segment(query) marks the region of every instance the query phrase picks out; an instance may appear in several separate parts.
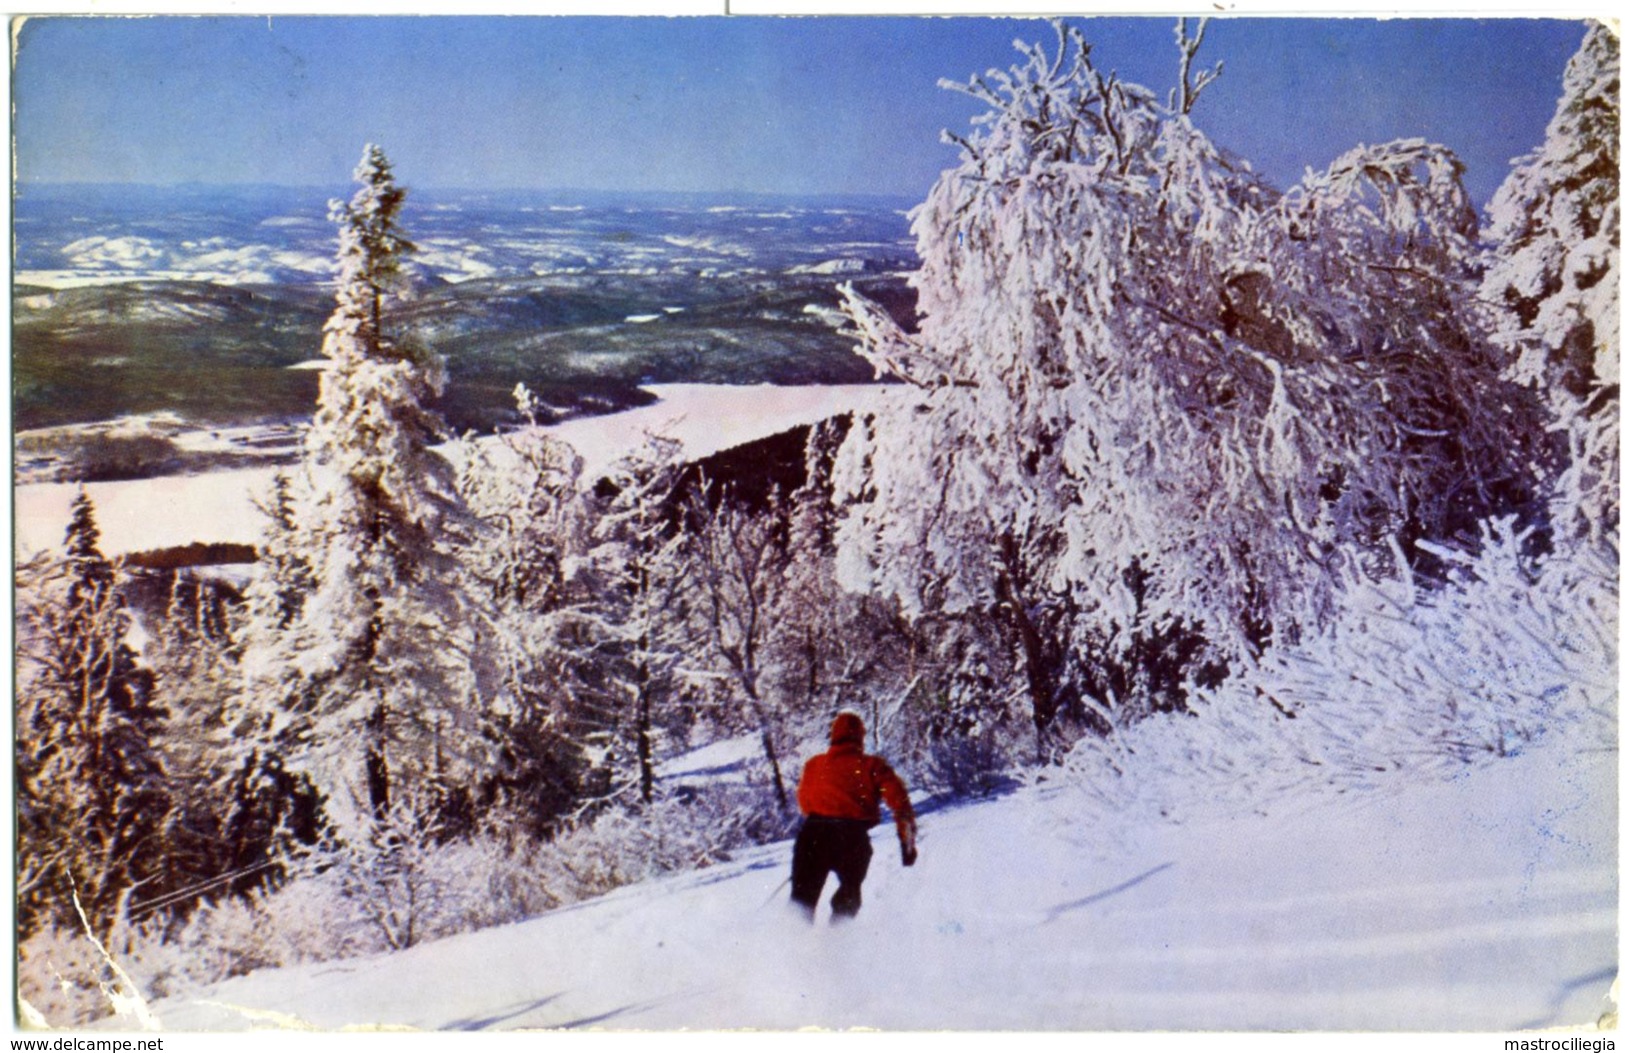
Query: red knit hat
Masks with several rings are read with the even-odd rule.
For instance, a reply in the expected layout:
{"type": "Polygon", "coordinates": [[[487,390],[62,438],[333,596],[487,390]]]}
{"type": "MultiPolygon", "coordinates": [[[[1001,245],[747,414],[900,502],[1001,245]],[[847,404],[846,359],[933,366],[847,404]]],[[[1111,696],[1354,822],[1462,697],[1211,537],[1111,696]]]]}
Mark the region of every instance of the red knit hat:
{"type": "Polygon", "coordinates": [[[830,733],[830,743],[834,745],[849,743],[862,744],[865,733],[865,726],[859,714],[850,710],[843,710],[835,716],[830,733]]]}

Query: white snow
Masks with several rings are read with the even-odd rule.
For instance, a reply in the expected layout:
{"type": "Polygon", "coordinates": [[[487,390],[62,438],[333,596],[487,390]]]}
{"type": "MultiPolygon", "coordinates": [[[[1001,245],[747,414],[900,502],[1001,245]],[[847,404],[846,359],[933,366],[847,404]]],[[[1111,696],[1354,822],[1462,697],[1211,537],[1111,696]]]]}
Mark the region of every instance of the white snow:
{"type": "Polygon", "coordinates": [[[449,282],[456,283],[487,278],[499,273],[499,268],[478,258],[486,249],[477,243],[461,238],[432,238],[419,242],[415,262],[417,267],[432,270],[449,282]]]}
{"type": "Polygon", "coordinates": [[[171,440],[178,448],[197,453],[232,453],[242,451],[245,447],[272,448],[279,450],[298,450],[303,430],[292,425],[278,426],[249,425],[205,430],[182,428],[174,433],[171,440]]]}
{"type": "Polygon", "coordinates": [[[331,259],[321,254],[263,244],[239,244],[220,237],[185,241],[172,246],[137,236],[111,238],[98,235],[77,240],[61,248],[71,267],[61,271],[22,271],[18,277],[25,283],[58,288],[136,280],[168,280],[207,281],[226,285],[271,282],[278,271],[291,271],[325,278],[334,269],[331,259]]]}
{"type": "Polygon", "coordinates": [[[110,267],[134,269],[162,257],[163,253],[156,243],[149,239],[137,237],[109,238],[104,236],[93,236],[77,240],[63,247],[62,252],[81,268],[110,267]]]}
{"type": "Polygon", "coordinates": [[[716,255],[731,256],[748,259],[756,255],[755,251],[748,247],[711,236],[663,235],[661,239],[665,243],[678,248],[692,249],[716,255]]]}
{"type": "Polygon", "coordinates": [[[134,271],[67,270],[26,270],[15,273],[18,284],[61,290],[74,288],[151,281],[221,281],[229,284],[230,275],[201,275],[197,273],[167,270],[134,271]]]}
{"type": "Polygon", "coordinates": [[[829,260],[814,264],[806,264],[793,266],[787,269],[787,274],[837,275],[848,275],[861,273],[866,265],[862,259],[840,258],[829,260]]]}
{"type": "Polygon", "coordinates": [[[848,320],[844,312],[834,308],[814,303],[808,303],[802,308],[803,313],[812,316],[831,328],[839,329],[845,326],[848,320]]]}
{"type": "MultiPolygon", "coordinates": [[[[601,471],[653,431],[678,440],[690,458],[699,458],[799,425],[812,423],[886,397],[887,388],[870,385],[844,385],[795,387],[676,384],[647,387],[661,401],[621,413],[571,420],[548,429],[578,449],[588,471],[601,471]]],[[[95,505],[103,552],[110,557],[197,542],[258,543],[264,521],[253,500],[268,493],[274,468],[256,468],[142,480],[90,483],[85,488],[95,505]]],[[[61,545],[77,483],[19,485],[14,491],[15,553],[20,557],[61,545]]]]}
{"type": "Polygon", "coordinates": [[[681,443],[685,457],[696,459],[798,426],[813,423],[848,411],[870,407],[896,389],[873,385],[828,385],[804,386],[684,384],[644,385],[660,400],[655,404],[608,416],[573,419],[551,427],[550,431],[573,446],[583,457],[588,473],[606,468],[616,457],[638,445],[646,433],[662,434],[681,443]]]}
{"type": "MultiPolygon", "coordinates": [[[[94,503],[103,554],[111,557],[198,542],[256,543],[260,539],[262,515],[253,503],[255,495],[267,495],[275,469],[269,467],[140,480],[90,483],[83,487],[94,503]]],[[[19,559],[62,544],[71,504],[79,484],[49,483],[19,486],[14,490],[15,551],[19,559]]]]}
{"type": "Polygon", "coordinates": [[[755,735],[744,735],[711,743],[683,754],[660,766],[657,773],[659,778],[676,782],[709,783],[725,782],[742,783],[747,781],[750,766],[761,754],[761,739],[755,735]]]}
{"type": "Polygon", "coordinates": [[[389,955],[258,973],[154,1006],[165,1029],[372,1025],[474,1030],[550,1027],[648,1028],[1121,1029],[1503,1030],[1586,1024],[1603,1012],[1617,968],[1616,754],[1555,744],[1439,782],[1399,782],[1390,792],[1334,798],[1290,816],[1247,814],[1147,829],[1099,831],[1111,821],[1069,814],[1040,786],[997,801],[923,814],[918,866],[904,870],[886,826],[878,829],[862,915],[849,927],[805,926],[785,906],[789,844],[772,845],[708,870],[625,888],[592,903],[389,955]]]}

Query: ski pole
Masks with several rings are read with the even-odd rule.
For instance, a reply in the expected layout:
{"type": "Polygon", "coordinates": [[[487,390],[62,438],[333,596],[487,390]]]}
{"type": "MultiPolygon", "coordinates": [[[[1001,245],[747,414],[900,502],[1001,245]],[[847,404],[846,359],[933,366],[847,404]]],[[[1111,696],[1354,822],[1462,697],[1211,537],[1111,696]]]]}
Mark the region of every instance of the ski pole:
{"type": "Polygon", "coordinates": [[[790,878],[787,877],[777,886],[772,891],[769,896],[761,905],[758,910],[765,909],[790,882],[790,878]]]}

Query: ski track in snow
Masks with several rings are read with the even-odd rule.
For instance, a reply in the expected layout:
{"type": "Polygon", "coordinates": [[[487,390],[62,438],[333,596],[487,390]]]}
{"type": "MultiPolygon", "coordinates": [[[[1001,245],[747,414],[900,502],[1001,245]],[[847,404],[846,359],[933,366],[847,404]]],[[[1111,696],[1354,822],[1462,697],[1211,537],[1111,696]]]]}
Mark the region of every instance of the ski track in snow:
{"type": "Polygon", "coordinates": [[[1508,1030],[1588,1023],[1604,1011],[1617,967],[1617,755],[1547,744],[1523,756],[1468,769],[1451,781],[1403,786],[1379,799],[1331,797],[1313,807],[1092,837],[1090,824],[1043,787],[922,815],[920,864],[903,870],[888,826],[878,827],[863,912],[852,925],[807,927],[786,908],[789,843],[760,848],[718,867],[637,885],[518,924],[457,936],[391,955],[258,973],[155,1006],[165,1029],[380,1025],[459,1030],[592,1027],[608,1029],[862,1027],[896,1029],[1279,1030],[1508,1030]]]}

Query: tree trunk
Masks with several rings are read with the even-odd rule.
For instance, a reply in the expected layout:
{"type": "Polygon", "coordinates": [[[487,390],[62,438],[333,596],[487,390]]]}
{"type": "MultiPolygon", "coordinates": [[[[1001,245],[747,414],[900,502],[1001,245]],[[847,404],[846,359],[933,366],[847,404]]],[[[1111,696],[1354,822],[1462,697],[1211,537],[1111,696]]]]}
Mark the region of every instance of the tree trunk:
{"type": "MultiPolygon", "coordinates": [[[[641,800],[646,804],[652,803],[654,782],[652,732],[653,687],[648,656],[651,652],[652,636],[649,619],[645,616],[638,639],[638,656],[635,668],[636,700],[635,727],[637,760],[639,773],[641,800]]],[[[653,590],[649,568],[640,561],[636,571],[636,594],[638,604],[647,609],[652,603],[651,598],[653,590]]]]}
{"type": "Polygon", "coordinates": [[[390,801],[390,782],[387,761],[384,751],[384,736],[387,720],[387,712],[384,703],[379,703],[368,720],[369,742],[366,758],[366,770],[370,800],[375,818],[382,820],[388,815],[390,801]]]}
{"type": "Polygon", "coordinates": [[[1057,713],[1058,705],[1056,688],[1044,647],[1042,636],[1022,605],[1013,601],[1008,604],[1011,622],[1015,630],[1022,653],[1032,706],[1036,740],[1041,753],[1045,745],[1047,733],[1057,713]]]}
{"type": "Polygon", "coordinates": [[[1006,613],[1022,654],[1032,704],[1035,733],[1040,754],[1044,751],[1046,734],[1056,715],[1058,707],[1057,692],[1041,632],[1028,611],[1023,583],[1017,578],[1024,570],[1015,537],[1005,533],[999,540],[999,549],[1003,570],[997,577],[996,595],[1006,613]]]}
{"type": "Polygon", "coordinates": [[[636,732],[636,750],[639,773],[641,798],[645,805],[653,801],[654,772],[652,758],[652,694],[646,666],[640,664],[635,724],[636,732]]]}
{"type": "Polygon", "coordinates": [[[773,741],[767,710],[757,690],[754,666],[748,662],[741,662],[737,664],[741,671],[741,685],[751,710],[760,722],[762,744],[771,769],[776,798],[781,811],[789,811],[789,802],[776,747],[773,741]]]}
{"type": "Polygon", "coordinates": [[[788,794],[783,779],[781,767],[771,733],[764,720],[762,731],[762,743],[771,769],[775,793],[778,805],[781,811],[788,812],[789,808],[788,794]]]}

